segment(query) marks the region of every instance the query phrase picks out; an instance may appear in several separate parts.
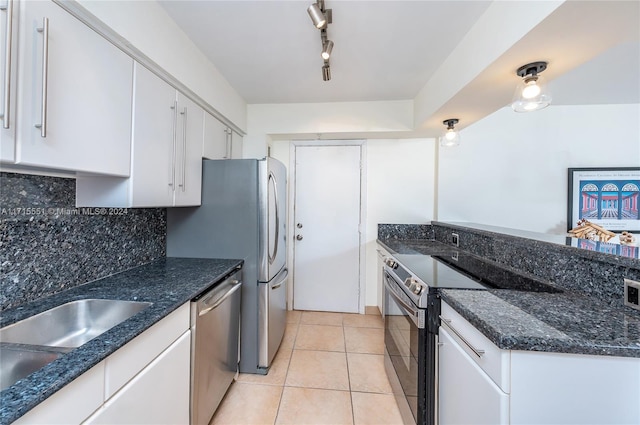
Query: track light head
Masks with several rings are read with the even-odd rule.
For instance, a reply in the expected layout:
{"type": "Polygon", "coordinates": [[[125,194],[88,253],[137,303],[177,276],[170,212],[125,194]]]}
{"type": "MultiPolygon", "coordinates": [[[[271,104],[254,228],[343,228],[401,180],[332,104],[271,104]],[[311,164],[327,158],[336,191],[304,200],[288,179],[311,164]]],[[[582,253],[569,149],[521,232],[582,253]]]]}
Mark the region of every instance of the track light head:
{"type": "Polygon", "coordinates": [[[313,3],[308,7],[307,11],[314,25],[319,29],[326,27],[327,23],[327,18],[321,7],[318,3],[313,3]]]}
{"type": "Polygon", "coordinates": [[[323,44],[323,49],[321,55],[324,60],[329,60],[334,45],[333,41],[329,40],[328,40],[323,44]]]}
{"type": "Polygon", "coordinates": [[[330,67],[328,63],[324,63],[326,64],[322,67],[322,71],[323,81],[327,81],[331,80],[331,74],[330,67]]]}

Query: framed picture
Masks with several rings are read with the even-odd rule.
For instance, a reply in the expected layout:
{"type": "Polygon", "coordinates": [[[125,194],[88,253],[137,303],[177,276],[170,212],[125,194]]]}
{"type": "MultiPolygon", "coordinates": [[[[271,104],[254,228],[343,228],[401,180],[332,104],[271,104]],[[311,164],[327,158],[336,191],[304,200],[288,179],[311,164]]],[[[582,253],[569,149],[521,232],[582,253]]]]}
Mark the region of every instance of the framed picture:
{"type": "Polygon", "coordinates": [[[640,231],[640,167],[621,167],[617,168],[568,168],[568,211],[567,226],[569,230],[577,226],[578,220],[585,219],[606,229],[615,232],[640,231]]]}

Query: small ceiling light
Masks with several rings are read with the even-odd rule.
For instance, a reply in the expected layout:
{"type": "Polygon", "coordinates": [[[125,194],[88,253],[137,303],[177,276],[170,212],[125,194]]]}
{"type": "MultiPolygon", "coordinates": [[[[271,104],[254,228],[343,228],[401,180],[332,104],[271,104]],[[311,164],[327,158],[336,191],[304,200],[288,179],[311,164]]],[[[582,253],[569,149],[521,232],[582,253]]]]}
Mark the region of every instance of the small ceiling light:
{"type": "Polygon", "coordinates": [[[459,132],[454,129],[454,125],[458,123],[460,119],[448,119],[443,121],[443,124],[447,126],[446,130],[445,130],[440,138],[440,145],[446,147],[451,147],[459,145],[460,141],[460,137],[459,132]]]}
{"type": "Polygon", "coordinates": [[[333,41],[329,40],[328,40],[324,43],[323,48],[323,50],[321,55],[324,60],[328,60],[329,59],[334,45],[333,41]]]}
{"type": "Polygon", "coordinates": [[[326,64],[322,67],[322,71],[323,81],[328,81],[332,78],[331,77],[330,67],[328,63],[324,63],[326,64]]]}
{"type": "Polygon", "coordinates": [[[320,2],[311,4],[308,8],[307,11],[314,25],[319,29],[324,28],[327,24],[327,18],[325,14],[322,9],[320,2]]]}
{"type": "Polygon", "coordinates": [[[552,97],[548,91],[543,77],[539,74],[547,69],[547,62],[540,61],[532,63],[519,67],[516,73],[522,79],[521,83],[517,86],[511,106],[514,111],[519,112],[528,112],[542,109],[546,107],[551,103],[552,97]]]}

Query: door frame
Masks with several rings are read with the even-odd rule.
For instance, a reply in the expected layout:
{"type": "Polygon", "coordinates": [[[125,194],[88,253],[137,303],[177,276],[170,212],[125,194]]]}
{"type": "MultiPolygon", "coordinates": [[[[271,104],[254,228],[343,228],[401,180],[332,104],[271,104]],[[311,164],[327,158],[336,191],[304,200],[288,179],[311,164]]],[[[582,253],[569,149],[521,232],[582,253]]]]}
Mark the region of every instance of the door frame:
{"type": "Polygon", "coordinates": [[[353,140],[338,139],[336,140],[292,140],[289,147],[289,171],[288,216],[287,231],[290,238],[289,249],[287,255],[287,264],[291,265],[290,269],[291,273],[287,292],[287,305],[289,310],[293,310],[293,296],[295,288],[295,272],[294,268],[295,252],[295,222],[296,152],[297,147],[320,146],[360,146],[360,220],[358,228],[359,235],[358,300],[358,314],[365,314],[366,266],[365,232],[366,218],[366,140],[357,139],[353,140]]]}

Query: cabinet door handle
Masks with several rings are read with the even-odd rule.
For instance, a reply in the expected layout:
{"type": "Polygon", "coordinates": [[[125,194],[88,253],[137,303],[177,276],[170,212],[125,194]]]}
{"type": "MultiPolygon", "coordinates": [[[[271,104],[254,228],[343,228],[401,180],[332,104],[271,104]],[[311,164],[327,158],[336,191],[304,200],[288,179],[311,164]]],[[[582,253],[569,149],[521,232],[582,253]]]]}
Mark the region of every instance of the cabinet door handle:
{"type": "Polygon", "coordinates": [[[48,62],[49,50],[49,19],[45,17],[43,19],[43,24],[42,28],[37,28],[37,31],[43,33],[42,76],[42,93],[41,116],[41,124],[36,124],[35,127],[40,129],[42,138],[46,138],[47,128],[47,98],[48,70],[49,66],[48,62]]]}
{"type": "Polygon", "coordinates": [[[450,330],[471,350],[475,353],[474,354],[480,358],[485,354],[485,350],[477,349],[463,337],[451,324],[451,319],[444,318],[441,314],[440,316],[441,321],[446,325],[446,327],[450,330]]]}
{"type": "Polygon", "coordinates": [[[225,136],[226,144],[226,158],[231,160],[232,156],[232,137],[231,130],[227,128],[228,129],[225,129],[226,138],[225,136]]]}
{"type": "Polygon", "coordinates": [[[176,150],[177,128],[177,100],[174,100],[173,105],[171,108],[173,111],[173,129],[171,151],[171,160],[170,175],[170,179],[169,186],[174,188],[175,182],[175,160],[176,150]]]}
{"type": "Polygon", "coordinates": [[[2,10],[6,10],[7,14],[5,47],[5,61],[3,105],[4,110],[1,116],[3,120],[3,129],[10,129],[10,97],[11,83],[12,37],[13,5],[13,0],[8,0],[7,5],[0,8],[2,10]]]}
{"type": "Polygon", "coordinates": [[[187,147],[186,149],[187,141],[187,107],[184,107],[184,111],[180,113],[183,115],[183,132],[182,136],[183,140],[182,165],[182,183],[178,185],[182,188],[182,192],[185,192],[186,188],[186,159],[187,147]]]}

